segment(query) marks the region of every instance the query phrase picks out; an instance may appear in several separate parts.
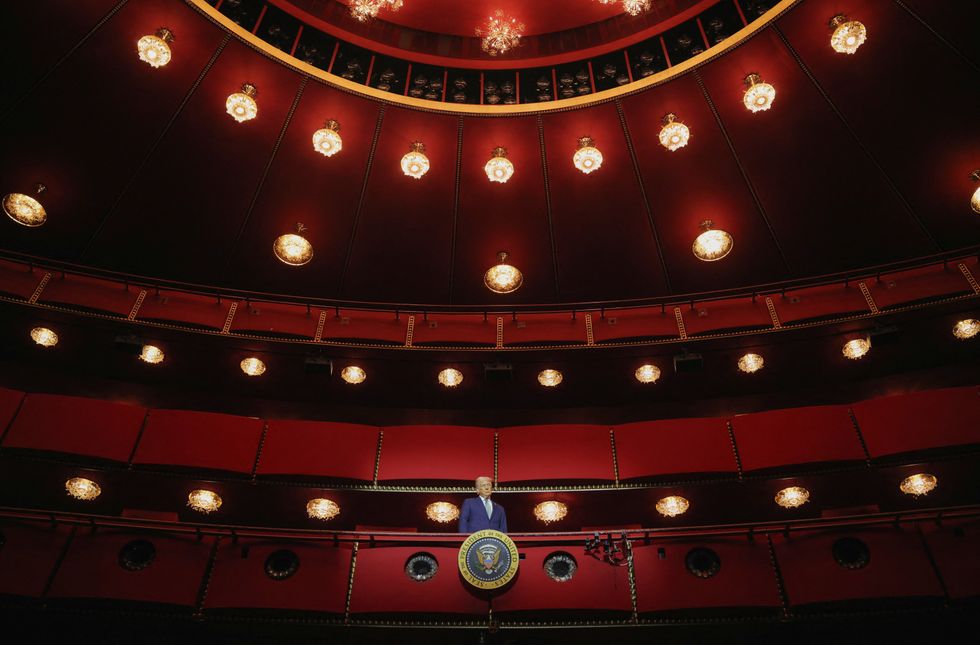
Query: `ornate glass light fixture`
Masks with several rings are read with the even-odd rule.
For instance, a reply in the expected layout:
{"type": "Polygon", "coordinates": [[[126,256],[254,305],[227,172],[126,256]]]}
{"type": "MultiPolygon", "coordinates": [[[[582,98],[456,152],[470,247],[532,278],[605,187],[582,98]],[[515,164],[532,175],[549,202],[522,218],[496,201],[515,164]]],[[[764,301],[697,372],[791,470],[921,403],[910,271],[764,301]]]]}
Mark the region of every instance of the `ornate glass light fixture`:
{"type": "Polygon", "coordinates": [[[428,519],[442,524],[449,523],[458,519],[460,514],[459,508],[455,505],[449,502],[442,501],[438,501],[428,505],[425,512],[428,519]]]}
{"type": "Polygon", "coordinates": [[[67,494],[76,499],[86,501],[90,501],[96,499],[101,493],[101,487],[95,482],[89,479],[81,477],[75,477],[65,481],[65,487],[67,494]]]}
{"type": "Polygon", "coordinates": [[[305,230],[305,226],[299,222],[296,227],[296,233],[292,233],[281,235],[274,241],[273,248],[276,257],[285,264],[293,266],[301,266],[307,264],[313,258],[313,248],[310,242],[304,237],[299,234],[305,230]]]}
{"type": "Polygon", "coordinates": [[[536,518],[546,524],[548,524],[559,521],[566,517],[568,511],[567,507],[564,503],[557,501],[549,500],[536,505],[533,512],[536,518]]]}
{"type": "Polygon", "coordinates": [[[844,344],[842,351],[843,355],[849,359],[856,360],[861,358],[869,352],[871,348],[871,342],[869,338],[865,337],[851,340],[844,344]]]}
{"type": "Polygon", "coordinates": [[[695,239],[692,249],[695,256],[700,260],[708,262],[720,260],[729,254],[733,247],[733,237],[725,231],[718,229],[712,229],[713,222],[705,219],[700,226],[703,232],[695,239]]]}
{"type": "Polygon", "coordinates": [[[263,361],[256,357],[249,357],[241,360],[240,367],[244,373],[249,376],[260,376],[266,371],[266,367],[263,361]]]}
{"type": "MultiPolygon", "coordinates": [[[[4,212],[16,223],[29,227],[39,227],[46,222],[47,216],[45,208],[35,197],[20,193],[11,193],[4,196],[2,203],[4,212]]],[[[35,187],[35,194],[39,195],[47,189],[44,184],[38,183],[35,187]]]]}
{"type": "Polygon", "coordinates": [[[334,519],[340,512],[340,507],[334,501],[324,498],[315,498],[308,501],[306,508],[307,514],[311,519],[326,520],[334,519]]]}
{"type": "Polygon", "coordinates": [[[51,329],[44,327],[35,327],[30,332],[30,336],[35,343],[44,347],[53,347],[58,344],[59,339],[58,335],[51,329]]]}
{"type": "Polygon", "coordinates": [[[395,12],[403,6],[403,0],[351,0],[349,6],[352,17],[361,22],[363,22],[376,17],[382,9],[387,9],[395,12]]]}
{"type": "Polygon", "coordinates": [[[588,174],[600,168],[603,162],[603,156],[600,150],[596,148],[594,140],[588,136],[584,136],[578,139],[578,147],[573,157],[573,165],[584,174],[588,174]]]}
{"type": "Polygon", "coordinates": [[[341,378],[349,384],[356,385],[362,383],[366,380],[366,371],[360,367],[355,365],[351,365],[343,368],[341,372],[341,378]]]}
{"type": "Polygon", "coordinates": [[[977,336],[980,331],[980,321],[973,319],[965,319],[957,322],[953,329],[953,334],[957,339],[964,340],[971,339],[977,336]]]}
{"type": "Polygon", "coordinates": [[[600,3],[606,5],[619,3],[621,4],[624,12],[632,16],[636,16],[643,12],[647,11],[651,8],[652,0],[599,0],[600,3]]]}
{"type": "Polygon", "coordinates": [[[187,506],[196,511],[204,514],[208,514],[218,510],[222,504],[222,499],[218,494],[210,490],[204,489],[195,489],[189,493],[188,497],[187,506]]]}
{"type": "Polygon", "coordinates": [[[926,495],[937,487],[938,481],[934,475],[926,473],[918,473],[905,478],[900,484],[900,489],[903,493],[917,497],[922,495],[926,495]]]}
{"type": "Polygon", "coordinates": [[[668,113],[662,120],[663,125],[659,134],[659,139],[662,146],[672,152],[687,145],[691,134],[689,128],[681,122],[677,121],[677,116],[673,113],[668,113]]]}
{"type": "Polygon", "coordinates": [[[421,142],[416,141],[411,144],[410,151],[403,156],[401,160],[401,167],[404,174],[413,178],[419,179],[428,172],[430,165],[429,159],[424,153],[425,149],[425,145],[421,142]]]}
{"type": "Polygon", "coordinates": [[[172,55],[170,44],[174,39],[173,33],[167,28],[162,27],[156,31],[154,35],[145,35],[138,40],[137,45],[139,59],[154,68],[158,68],[164,66],[170,62],[172,55]]]}
{"type": "Polygon", "coordinates": [[[255,99],[257,95],[257,88],[253,85],[247,82],[242,85],[241,92],[237,92],[229,95],[226,101],[226,112],[239,123],[243,122],[256,118],[258,110],[257,103],[255,99]]]}
{"type": "Polygon", "coordinates": [[[440,371],[438,375],[438,382],[444,386],[452,389],[462,383],[463,379],[463,374],[458,370],[451,368],[447,368],[440,371]]]}
{"type": "Polygon", "coordinates": [[[809,491],[804,487],[793,486],[778,491],[775,496],[775,501],[778,506],[785,508],[797,508],[807,503],[809,499],[810,495],[809,491]]]}
{"type": "Polygon", "coordinates": [[[522,284],[523,280],[523,276],[520,270],[506,262],[509,255],[506,251],[502,251],[497,254],[498,259],[498,263],[487,270],[484,276],[484,283],[487,288],[494,292],[503,294],[512,292],[518,289],[522,284]]]}
{"type": "Polygon", "coordinates": [[[738,367],[741,372],[752,374],[762,369],[764,365],[764,360],[761,355],[754,353],[747,353],[738,360],[738,367]]]}
{"type": "Polygon", "coordinates": [[[484,169],[487,176],[491,182],[506,183],[514,173],[514,167],[511,161],[507,157],[507,152],[505,148],[497,146],[492,152],[492,157],[486,164],[484,169]]]}
{"type": "Polygon", "coordinates": [[[661,377],[661,371],[657,366],[650,364],[645,364],[635,370],[635,378],[641,383],[654,383],[661,377]]]}
{"type": "Polygon", "coordinates": [[[675,517],[686,512],[690,505],[689,501],[683,497],[679,496],[668,496],[659,500],[655,506],[656,510],[662,515],[666,517],[675,517]]]}
{"type": "Polygon", "coordinates": [[[744,104],[747,109],[754,113],[761,111],[766,111],[770,109],[775,98],[776,94],[776,90],[771,84],[763,82],[759,74],[755,73],[751,73],[745,77],[744,81],[747,87],[743,99],[744,104]]]}
{"type": "Polygon", "coordinates": [[[318,130],[313,134],[312,141],[314,150],[322,154],[327,157],[331,157],[338,153],[342,150],[342,139],[339,133],[340,125],[338,121],[331,119],[325,122],[324,128],[318,130]]]}
{"type": "MultiPolygon", "coordinates": [[[[975,190],[971,198],[971,207],[974,212],[980,214],[980,185],[975,190]]],[[[980,168],[971,174],[971,179],[975,182],[980,182],[980,168]]]]}
{"type": "Polygon", "coordinates": [[[164,361],[165,355],[163,351],[159,347],[147,344],[148,345],[143,345],[139,358],[141,361],[151,364],[158,364],[164,361]]]}
{"type": "Polygon", "coordinates": [[[562,382],[563,376],[560,371],[553,369],[545,369],[538,373],[538,381],[542,386],[549,387],[556,387],[562,382]]]}
{"type": "Polygon", "coordinates": [[[844,14],[837,14],[830,21],[830,27],[833,31],[830,42],[831,46],[836,52],[846,54],[854,54],[862,44],[866,41],[867,33],[865,25],[858,21],[849,21],[844,14]]]}
{"type": "Polygon", "coordinates": [[[483,27],[477,28],[476,34],[482,38],[482,49],[492,56],[503,54],[518,46],[525,26],[512,17],[506,17],[502,11],[498,9],[493,16],[489,17],[488,21],[483,27]]]}

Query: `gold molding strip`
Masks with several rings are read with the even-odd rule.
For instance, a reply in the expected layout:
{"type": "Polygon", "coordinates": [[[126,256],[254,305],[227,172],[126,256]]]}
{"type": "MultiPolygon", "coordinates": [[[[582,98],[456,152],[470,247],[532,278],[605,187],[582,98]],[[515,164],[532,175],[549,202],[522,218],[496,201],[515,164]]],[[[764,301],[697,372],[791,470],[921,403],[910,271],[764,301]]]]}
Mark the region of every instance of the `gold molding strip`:
{"type": "Polygon", "coordinates": [[[780,329],[782,326],[777,313],[773,302],[770,297],[766,296],[765,299],[766,303],[773,325],[774,329],[780,329]]]}
{"type": "Polygon", "coordinates": [[[958,267],[974,291],[974,293],[980,295],[980,286],[968,268],[964,263],[959,263],[958,267]]]}
{"type": "Polygon", "coordinates": [[[28,300],[28,303],[35,304],[39,298],[44,289],[50,280],[52,276],[51,272],[47,272],[42,278],[38,284],[34,291],[28,300]]]}
{"type": "Polygon", "coordinates": [[[871,294],[869,289],[864,281],[859,282],[859,287],[865,300],[869,307],[871,313],[876,315],[880,313],[878,308],[871,294]]]}
{"type": "Polygon", "coordinates": [[[587,346],[594,346],[594,331],[592,317],[590,313],[586,313],[585,316],[586,327],[587,341],[587,346]]]}
{"type": "Polygon", "coordinates": [[[496,488],[498,483],[498,468],[499,446],[499,433],[494,431],[493,459],[493,480],[494,488],[496,488]]]}
{"type": "Polygon", "coordinates": [[[415,315],[409,315],[408,320],[406,334],[405,347],[412,347],[413,343],[414,330],[415,322],[415,315]]]}
{"type": "Polygon", "coordinates": [[[144,301],[147,294],[147,291],[143,288],[138,295],[136,300],[133,305],[127,317],[127,320],[131,321],[135,320],[141,306],[144,301]]]}
{"type": "Polygon", "coordinates": [[[220,544],[223,536],[219,535],[215,537],[211,548],[206,568],[198,593],[193,614],[194,617],[199,618],[203,616],[203,609],[209,589],[220,544]]]}
{"type": "Polygon", "coordinates": [[[372,486],[376,488],[378,485],[378,480],[380,465],[380,461],[382,453],[383,435],[383,429],[379,429],[376,456],[374,468],[372,486]]]}
{"type": "Polygon", "coordinates": [[[495,347],[499,349],[499,348],[503,348],[503,317],[497,317],[496,322],[496,338],[495,347]]]}
{"type": "Polygon", "coordinates": [[[776,554],[771,533],[766,533],[766,537],[770,558],[770,562],[774,573],[778,594],[780,598],[782,613],[785,618],[790,616],[789,600],[776,554]]]}
{"type": "Polygon", "coordinates": [[[231,303],[221,333],[223,334],[227,334],[230,332],[231,326],[237,310],[238,306],[238,302],[236,301],[231,303]]]}
{"type": "Polygon", "coordinates": [[[325,310],[321,310],[315,334],[314,338],[314,342],[318,343],[321,342],[326,319],[327,315],[325,310]]]}
{"type": "Polygon", "coordinates": [[[674,310],[675,318],[677,325],[679,333],[679,338],[683,340],[688,338],[685,326],[681,309],[679,307],[675,307],[674,310]]]}
{"type": "Polygon", "coordinates": [[[618,458],[615,440],[614,429],[610,428],[609,432],[614,474],[614,478],[615,486],[619,486],[620,482],[619,475],[618,458]]]}
{"type": "Polygon", "coordinates": [[[345,602],[344,624],[350,623],[350,610],[353,586],[354,582],[356,566],[356,561],[359,549],[359,541],[355,540],[353,544],[350,565],[348,584],[345,602]]]}
{"type": "Polygon", "coordinates": [[[726,420],[726,425],[730,442],[737,468],[737,476],[740,481],[743,477],[742,465],[731,420],[726,420]]]}
{"type": "Polygon", "coordinates": [[[637,623],[638,619],[638,601],[633,550],[631,541],[624,535],[624,548],[626,552],[627,560],[627,571],[631,602],[631,623],[637,623]]]}

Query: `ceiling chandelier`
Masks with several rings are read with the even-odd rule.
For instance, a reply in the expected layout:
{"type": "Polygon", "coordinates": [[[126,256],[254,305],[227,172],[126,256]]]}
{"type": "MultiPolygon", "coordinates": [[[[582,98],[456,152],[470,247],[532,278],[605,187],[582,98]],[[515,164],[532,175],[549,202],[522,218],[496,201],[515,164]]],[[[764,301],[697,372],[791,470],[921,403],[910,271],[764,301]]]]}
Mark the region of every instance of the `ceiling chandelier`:
{"type": "Polygon", "coordinates": [[[698,259],[708,262],[720,260],[729,254],[733,247],[733,237],[725,231],[711,228],[714,223],[710,220],[706,220],[701,223],[702,233],[695,239],[692,249],[694,254],[698,259]]]}
{"type": "Polygon", "coordinates": [[[410,145],[410,151],[403,156],[401,160],[401,167],[404,174],[413,178],[419,179],[428,172],[430,165],[429,158],[424,154],[425,146],[422,142],[416,141],[410,145]]]}
{"type": "Polygon", "coordinates": [[[212,491],[204,489],[197,489],[190,492],[188,496],[187,506],[200,513],[207,514],[218,510],[222,504],[222,499],[218,494],[212,491]]]}
{"type": "Polygon", "coordinates": [[[560,371],[553,369],[545,369],[538,373],[538,381],[542,386],[549,387],[556,387],[562,382],[563,376],[560,371]]]}
{"type": "Polygon", "coordinates": [[[241,92],[237,92],[229,95],[226,101],[226,112],[239,123],[253,119],[257,117],[258,107],[255,98],[257,95],[257,88],[253,85],[247,82],[242,85],[241,92]]]}
{"type": "Polygon", "coordinates": [[[304,237],[298,234],[305,230],[305,226],[299,222],[296,227],[296,233],[285,234],[278,237],[274,242],[273,249],[276,256],[279,260],[288,265],[295,266],[301,266],[307,264],[313,258],[313,248],[310,242],[304,237]]]}
{"type": "Polygon", "coordinates": [[[661,371],[657,366],[650,364],[645,364],[635,370],[635,379],[641,383],[654,383],[661,377],[661,371]]]}
{"type": "Polygon", "coordinates": [[[747,109],[754,113],[761,111],[766,111],[770,109],[775,98],[776,94],[776,90],[771,84],[763,82],[761,76],[756,73],[751,73],[745,77],[744,81],[747,87],[743,97],[744,104],[747,109]]]}
{"type": "Polygon", "coordinates": [[[361,22],[363,22],[376,17],[382,9],[387,9],[395,12],[403,6],[403,0],[351,0],[349,6],[352,17],[361,22]]]}
{"type": "Polygon", "coordinates": [[[507,152],[505,148],[497,146],[493,149],[491,158],[486,164],[484,170],[490,182],[505,183],[511,178],[514,173],[514,165],[507,157],[507,152]]]}
{"type": "Polygon", "coordinates": [[[519,45],[525,26],[512,17],[506,17],[502,11],[498,10],[488,20],[485,26],[476,29],[476,34],[482,38],[482,49],[490,55],[495,56],[506,53],[519,45]]]}
{"type": "Polygon", "coordinates": [[[452,368],[448,368],[440,371],[438,375],[438,382],[444,386],[450,388],[456,387],[463,382],[463,374],[458,370],[452,368]]]}
{"type": "Polygon", "coordinates": [[[497,253],[498,263],[487,270],[484,276],[484,283],[487,288],[494,292],[503,294],[512,292],[518,289],[522,284],[523,280],[523,276],[520,270],[513,266],[505,262],[510,255],[504,251],[497,253]]]}
{"type": "Polygon", "coordinates": [[[308,516],[312,519],[329,520],[340,514],[340,507],[334,501],[323,498],[310,499],[306,507],[308,516]]]}
{"type": "Polygon", "coordinates": [[[666,517],[675,517],[686,512],[690,505],[689,501],[683,497],[679,496],[668,496],[659,500],[655,506],[656,510],[662,515],[666,517]]]}
{"type": "MultiPolygon", "coordinates": [[[[45,208],[35,197],[20,193],[11,193],[4,196],[2,203],[3,210],[11,219],[19,224],[29,227],[37,227],[43,225],[46,221],[47,216],[45,208]]],[[[35,194],[39,195],[47,189],[44,184],[38,183],[35,187],[35,194]]]]}
{"type": "MultiPolygon", "coordinates": [[[[980,214],[980,186],[978,186],[974,192],[971,199],[971,207],[974,212],[980,214]]],[[[971,179],[975,182],[980,182],[980,168],[971,174],[971,179]]]]}
{"type": "Polygon", "coordinates": [[[35,343],[44,347],[53,347],[58,344],[59,339],[58,335],[51,329],[44,327],[35,327],[30,332],[30,336],[35,343]]]}
{"type": "Polygon", "coordinates": [[[600,4],[608,5],[617,3],[621,4],[624,12],[632,16],[636,16],[643,12],[648,11],[652,5],[652,0],[599,0],[600,4]]]}
{"type": "Polygon", "coordinates": [[[425,510],[427,518],[438,523],[449,523],[459,518],[460,512],[458,507],[451,503],[442,501],[438,501],[428,505],[425,510]]]}
{"type": "Polygon", "coordinates": [[[559,521],[566,517],[568,510],[566,504],[556,501],[545,501],[536,505],[533,512],[536,518],[546,524],[548,524],[559,521]]]}
{"type": "Polygon", "coordinates": [[[342,139],[339,133],[340,125],[338,121],[331,119],[325,122],[324,128],[318,130],[313,134],[312,141],[314,150],[322,154],[328,158],[338,153],[342,150],[342,139]]]}
{"type": "Polygon", "coordinates": [[[158,68],[164,66],[170,62],[172,55],[169,43],[173,42],[174,38],[173,33],[167,28],[162,27],[156,31],[154,35],[145,35],[138,40],[137,47],[139,59],[154,68],[158,68]]]}
{"type": "Polygon", "coordinates": [[[356,385],[362,383],[366,380],[366,371],[357,365],[345,366],[341,372],[341,378],[349,384],[356,385]]]}
{"type": "Polygon", "coordinates": [[[900,484],[900,489],[903,493],[917,497],[922,495],[926,495],[937,487],[938,481],[934,475],[926,473],[918,473],[905,478],[900,484]]]}
{"type": "Polygon", "coordinates": [[[754,353],[747,353],[738,360],[738,367],[741,372],[752,374],[762,369],[764,365],[764,360],[761,355],[754,353]]]}
{"type": "Polygon", "coordinates": [[[101,493],[101,487],[95,482],[86,478],[78,477],[74,477],[65,482],[66,493],[76,499],[87,501],[95,500],[101,493]]]}
{"type": "Polygon", "coordinates": [[[596,149],[594,140],[588,136],[584,136],[578,139],[578,148],[573,157],[573,163],[576,168],[585,174],[589,174],[594,171],[599,169],[603,162],[603,156],[599,149],[596,149]]]}
{"type": "Polygon", "coordinates": [[[668,113],[662,120],[663,126],[660,131],[659,138],[661,145],[672,152],[687,145],[690,137],[690,129],[684,124],[676,120],[677,116],[673,113],[668,113]]]}
{"type": "Polygon", "coordinates": [[[165,354],[159,347],[152,345],[143,345],[139,358],[141,361],[151,364],[160,364],[165,358],[165,354]]]}
{"type": "Polygon", "coordinates": [[[793,486],[778,491],[775,496],[775,501],[780,507],[787,508],[797,508],[807,503],[809,499],[810,495],[809,491],[804,487],[793,486]]]}
{"type": "Polygon", "coordinates": [[[263,361],[255,357],[248,357],[241,361],[240,366],[243,372],[248,376],[260,376],[266,371],[266,367],[263,361]]]}
{"type": "Polygon", "coordinates": [[[867,33],[865,25],[858,21],[848,21],[847,17],[843,14],[838,14],[833,17],[830,22],[830,27],[833,31],[830,43],[832,47],[836,52],[846,54],[854,54],[862,44],[866,41],[867,33]]]}
{"type": "Polygon", "coordinates": [[[861,358],[869,352],[871,348],[870,338],[864,338],[859,338],[848,341],[842,348],[842,352],[845,357],[852,360],[856,360],[861,358]]]}
{"type": "Polygon", "coordinates": [[[977,336],[980,331],[980,322],[976,319],[966,319],[958,321],[954,326],[953,334],[957,339],[964,340],[971,339],[977,336]]]}

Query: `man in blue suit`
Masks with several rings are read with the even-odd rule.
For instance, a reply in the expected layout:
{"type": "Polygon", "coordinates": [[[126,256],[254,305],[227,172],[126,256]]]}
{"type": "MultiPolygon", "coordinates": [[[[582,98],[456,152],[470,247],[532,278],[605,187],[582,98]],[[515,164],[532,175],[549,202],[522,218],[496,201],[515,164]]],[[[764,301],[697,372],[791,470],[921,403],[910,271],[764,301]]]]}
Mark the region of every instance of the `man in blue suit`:
{"type": "Polygon", "coordinates": [[[459,519],[459,533],[468,534],[487,529],[492,529],[507,533],[506,515],[503,507],[490,500],[493,490],[493,483],[489,477],[481,476],[474,481],[478,497],[465,499],[459,519]]]}

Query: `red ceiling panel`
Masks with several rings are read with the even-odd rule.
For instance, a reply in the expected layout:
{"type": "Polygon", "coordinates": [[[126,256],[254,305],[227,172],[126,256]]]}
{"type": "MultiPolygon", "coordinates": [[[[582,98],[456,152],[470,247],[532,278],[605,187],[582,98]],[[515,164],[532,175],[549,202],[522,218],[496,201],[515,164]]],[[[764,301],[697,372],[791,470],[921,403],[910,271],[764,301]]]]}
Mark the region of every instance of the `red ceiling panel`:
{"type": "Polygon", "coordinates": [[[974,598],[980,596],[980,522],[973,520],[944,520],[941,525],[926,522],[920,525],[927,543],[950,597],[954,599],[974,598]]]}
{"type": "Polygon", "coordinates": [[[557,313],[553,314],[539,314],[520,316],[503,316],[503,345],[527,345],[547,342],[574,343],[580,344],[587,342],[587,333],[584,313],[574,315],[567,313],[557,313]]]}
{"type": "Polygon", "coordinates": [[[257,475],[280,475],[285,474],[315,476],[372,481],[377,449],[378,429],[374,427],[340,423],[308,421],[270,420],[257,471],[257,475]]]}
{"type": "Polygon", "coordinates": [[[413,344],[422,346],[433,345],[494,346],[496,341],[496,318],[479,314],[430,314],[426,316],[416,314],[413,336],[413,344]]]}
{"type": "Polygon", "coordinates": [[[326,340],[363,340],[384,341],[391,344],[402,345],[406,341],[408,318],[408,314],[394,314],[390,312],[380,312],[349,310],[336,310],[332,312],[328,311],[322,338],[326,340]]]}
{"type": "Polygon", "coordinates": [[[211,413],[179,410],[153,410],[149,415],[133,459],[134,464],[169,465],[212,469],[251,474],[264,424],[258,419],[211,413]]]}
{"type": "Polygon", "coordinates": [[[46,394],[28,394],[4,441],[3,447],[50,451],[95,457],[122,462],[127,461],[147,412],[145,408],[121,403],[77,397],[46,394]]]}
{"type": "Polygon", "coordinates": [[[732,299],[703,302],[681,307],[685,327],[689,336],[704,333],[714,333],[724,330],[749,329],[759,329],[771,327],[773,323],[763,296],[752,298],[732,299]]]}
{"type": "Polygon", "coordinates": [[[498,462],[498,481],[505,482],[552,480],[610,480],[614,478],[613,463],[608,426],[592,425],[541,425],[500,428],[499,433],[498,462]]]}
{"type": "Polygon", "coordinates": [[[5,523],[0,524],[0,531],[5,539],[5,544],[0,550],[0,595],[23,596],[37,598],[43,594],[51,574],[63,549],[64,544],[72,529],[63,525],[53,526],[49,523],[5,523]]]}
{"type": "Polygon", "coordinates": [[[718,418],[678,419],[625,424],[614,427],[619,475],[621,480],[691,473],[733,473],[738,470],[725,420],[718,418]]]}
{"type": "Polygon", "coordinates": [[[138,310],[137,319],[153,320],[186,324],[221,331],[234,300],[222,300],[216,297],[169,291],[151,290],[138,310]]]}
{"type": "Polygon", "coordinates": [[[479,476],[493,476],[494,438],[492,429],[460,426],[391,426],[384,428],[379,474],[379,480],[451,480],[470,481],[479,476]]]}
{"type": "MultiPolygon", "coordinates": [[[[950,11],[948,6],[928,0],[904,0],[906,6],[910,8],[931,27],[947,39],[973,61],[980,61],[980,42],[976,37],[976,33],[970,20],[964,20],[956,11],[950,11]]],[[[854,13],[853,18],[858,19],[864,19],[863,14],[864,6],[860,6],[861,14],[854,13]]]]}
{"type": "Polygon", "coordinates": [[[0,427],[5,431],[9,426],[20,408],[21,404],[25,397],[25,393],[18,391],[5,388],[0,388],[0,427]]]}
{"type": "Polygon", "coordinates": [[[231,331],[250,333],[283,335],[312,340],[316,332],[321,310],[298,305],[279,304],[266,302],[254,302],[248,303],[241,301],[231,326],[231,331]]]}
{"type": "MultiPolygon", "coordinates": [[[[883,275],[878,279],[869,279],[865,281],[877,306],[882,309],[931,299],[941,296],[945,297],[956,294],[973,292],[964,274],[960,271],[958,262],[945,265],[938,265],[883,275]]],[[[976,265],[976,259],[971,262],[976,265]]]]}
{"type": "Polygon", "coordinates": [[[136,301],[140,289],[116,282],[83,276],[59,273],[52,276],[38,299],[39,302],[70,305],[78,308],[108,312],[123,316],[128,315],[136,301]]]}
{"type": "Polygon", "coordinates": [[[650,307],[626,310],[609,310],[599,315],[593,314],[593,326],[594,340],[598,343],[617,340],[649,338],[667,338],[679,336],[679,330],[674,312],[671,308],[650,307]]]}
{"type": "Polygon", "coordinates": [[[6,261],[0,261],[0,292],[18,298],[26,300],[30,297],[45,275],[45,271],[27,267],[23,265],[6,261]]]}
{"type": "Polygon", "coordinates": [[[747,471],[805,463],[863,460],[865,456],[856,431],[852,423],[846,406],[816,406],[733,416],[732,425],[743,468],[747,471]]]}
{"type": "Polygon", "coordinates": [[[870,313],[870,308],[858,284],[853,282],[847,285],[836,284],[813,287],[788,291],[784,294],[771,296],[779,320],[783,323],[789,323],[835,317],[849,313],[870,313]]]}

